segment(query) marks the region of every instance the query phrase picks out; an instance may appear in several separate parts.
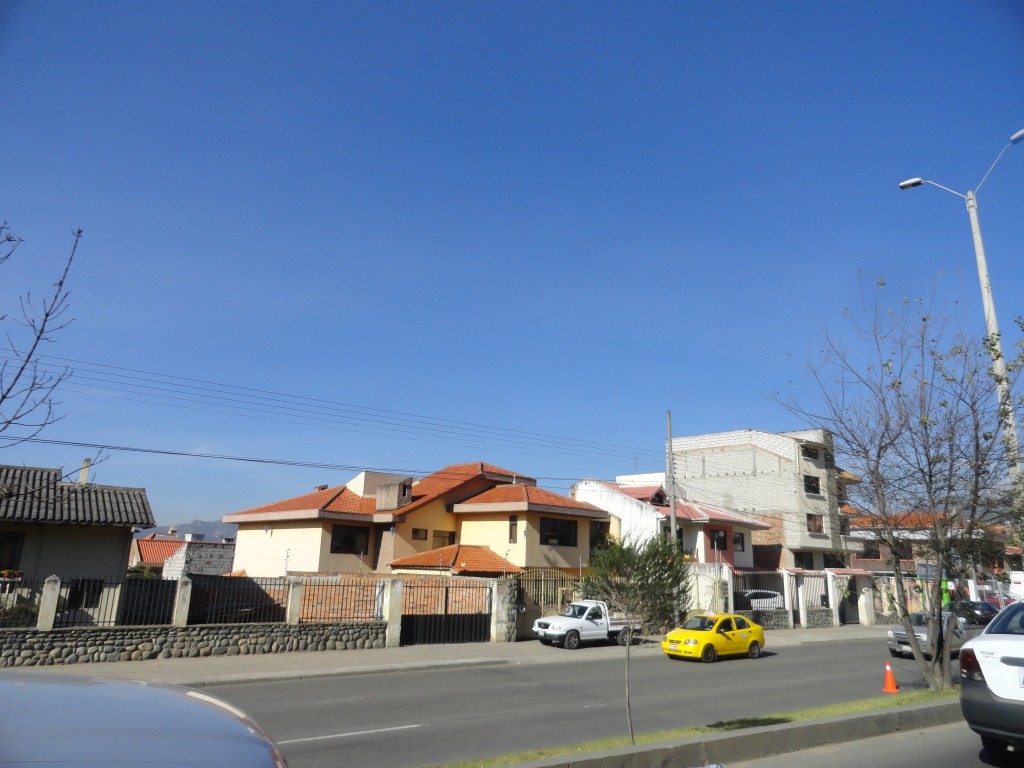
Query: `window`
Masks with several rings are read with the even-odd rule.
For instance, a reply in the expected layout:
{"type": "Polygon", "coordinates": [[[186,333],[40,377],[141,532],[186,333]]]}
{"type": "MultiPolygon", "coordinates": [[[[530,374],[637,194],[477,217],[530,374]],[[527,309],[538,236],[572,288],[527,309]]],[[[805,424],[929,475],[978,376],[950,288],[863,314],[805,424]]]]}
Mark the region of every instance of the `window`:
{"type": "Polygon", "coordinates": [[[0,570],[14,570],[16,571],[20,569],[20,557],[24,540],[24,533],[16,532],[9,532],[5,533],[0,533],[0,570]]]}
{"type": "Polygon", "coordinates": [[[573,547],[577,546],[578,534],[578,525],[576,520],[555,519],[541,517],[540,522],[540,542],[547,545],[573,547]]]}
{"type": "Polygon", "coordinates": [[[750,625],[749,624],[746,619],[740,616],[734,617],[735,626],[737,630],[741,630],[748,629],[750,625]]]}
{"type": "Polygon", "coordinates": [[[741,552],[745,551],[745,536],[743,533],[735,532],[733,534],[733,547],[734,551],[741,552]]]}
{"type": "Polygon", "coordinates": [[[727,533],[725,530],[715,529],[711,529],[708,533],[713,551],[714,550],[727,550],[727,533]]]}
{"type": "Polygon", "coordinates": [[[98,607],[103,589],[103,579],[81,579],[75,578],[67,581],[67,605],[69,609],[92,608],[98,607]]]}
{"type": "Polygon", "coordinates": [[[803,475],[805,492],[811,494],[820,495],[820,478],[813,475],[803,475]]]}
{"type": "Polygon", "coordinates": [[[447,546],[451,546],[455,544],[456,535],[454,531],[435,530],[433,533],[433,547],[435,549],[447,546]]]}
{"type": "Polygon", "coordinates": [[[794,566],[799,569],[806,570],[814,570],[814,566],[813,553],[807,552],[798,552],[793,552],[794,556],[794,566]]]}
{"type": "Polygon", "coordinates": [[[842,556],[832,553],[823,553],[823,568],[845,568],[847,565],[842,556]]]}
{"type": "Polygon", "coordinates": [[[824,456],[824,462],[826,467],[830,469],[835,468],[835,460],[834,453],[830,450],[826,450],[824,456]]]}
{"type": "Polygon", "coordinates": [[[412,539],[415,540],[426,541],[428,537],[428,530],[421,528],[412,528],[412,539]]]}
{"type": "Polygon", "coordinates": [[[332,525],[330,554],[363,554],[367,552],[369,539],[369,531],[367,527],[347,525],[332,525]]]}
{"type": "Polygon", "coordinates": [[[806,446],[801,446],[801,455],[806,459],[814,460],[818,460],[820,456],[819,449],[814,447],[806,446]]]}
{"type": "Polygon", "coordinates": [[[881,560],[879,543],[875,542],[864,542],[863,553],[858,556],[860,559],[881,560]]]}
{"type": "Polygon", "coordinates": [[[895,552],[898,558],[902,561],[909,561],[914,559],[913,548],[911,544],[903,543],[899,543],[895,549],[895,552]]]}
{"type": "Polygon", "coordinates": [[[517,543],[518,539],[518,515],[509,515],[509,534],[508,543],[513,544],[517,543]]]}
{"type": "Polygon", "coordinates": [[[806,514],[807,528],[807,532],[812,533],[820,534],[824,533],[823,526],[823,515],[819,514],[806,514]]]}

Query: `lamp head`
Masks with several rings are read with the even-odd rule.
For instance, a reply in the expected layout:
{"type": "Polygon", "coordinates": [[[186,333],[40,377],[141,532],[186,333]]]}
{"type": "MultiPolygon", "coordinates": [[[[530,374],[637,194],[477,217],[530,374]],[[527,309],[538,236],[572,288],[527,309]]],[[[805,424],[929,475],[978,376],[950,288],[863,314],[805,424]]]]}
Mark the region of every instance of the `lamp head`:
{"type": "Polygon", "coordinates": [[[1009,140],[1011,144],[1015,144],[1019,143],[1024,140],[1024,128],[1011,136],[1009,140]]]}
{"type": "MultiPolygon", "coordinates": [[[[912,178],[899,183],[899,188],[903,190],[919,186],[925,183],[923,178],[912,178]]],[[[1021,132],[1024,134],[1024,131],[1021,132]]]]}

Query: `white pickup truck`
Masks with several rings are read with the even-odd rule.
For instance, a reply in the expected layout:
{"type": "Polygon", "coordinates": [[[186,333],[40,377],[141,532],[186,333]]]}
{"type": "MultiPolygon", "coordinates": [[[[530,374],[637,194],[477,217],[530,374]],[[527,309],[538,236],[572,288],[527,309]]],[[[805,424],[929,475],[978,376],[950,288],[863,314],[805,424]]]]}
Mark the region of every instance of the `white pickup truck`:
{"type": "Polygon", "coordinates": [[[625,618],[611,615],[605,602],[593,600],[581,600],[569,604],[560,614],[547,616],[537,619],[533,626],[533,632],[542,644],[559,644],[568,649],[577,649],[582,642],[595,641],[616,642],[625,646],[630,637],[639,633],[640,625],[629,626],[625,618]],[[630,631],[626,632],[628,626],[630,631]]]}

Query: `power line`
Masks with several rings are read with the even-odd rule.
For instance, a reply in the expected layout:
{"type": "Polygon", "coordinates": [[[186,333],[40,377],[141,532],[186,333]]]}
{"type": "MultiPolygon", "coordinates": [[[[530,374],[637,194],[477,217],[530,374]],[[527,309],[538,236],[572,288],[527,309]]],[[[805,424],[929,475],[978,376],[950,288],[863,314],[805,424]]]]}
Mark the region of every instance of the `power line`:
{"type": "Polygon", "coordinates": [[[40,365],[73,374],[64,389],[88,396],[108,398],[300,425],[429,441],[442,444],[526,451],[548,458],[586,460],[617,467],[642,455],[653,460],[661,455],[660,450],[646,449],[441,418],[215,382],[55,356],[39,357],[40,365]],[[75,381],[83,382],[86,388],[73,387],[75,381]]]}

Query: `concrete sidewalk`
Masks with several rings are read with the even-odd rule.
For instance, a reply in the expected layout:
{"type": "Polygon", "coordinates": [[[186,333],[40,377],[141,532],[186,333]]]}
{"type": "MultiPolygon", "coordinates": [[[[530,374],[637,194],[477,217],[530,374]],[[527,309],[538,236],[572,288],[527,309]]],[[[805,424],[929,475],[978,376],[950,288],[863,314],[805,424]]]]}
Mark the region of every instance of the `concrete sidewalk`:
{"type": "MultiPolygon", "coordinates": [[[[167,683],[196,687],[219,684],[253,682],[440,668],[448,666],[470,666],[563,663],[621,656],[622,647],[605,645],[584,646],[574,651],[542,645],[533,640],[515,643],[481,643],[409,646],[397,648],[248,655],[224,655],[195,658],[159,659],[131,662],[108,662],[5,668],[0,673],[13,670],[40,675],[73,675],[167,683]]],[[[850,625],[823,629],[768,630],[764,649],[768,654],[777,649],[818,642],[839,642],[856,639],[875,639],[882,645],[887,627],[850,625]]],[[[630,651],[637,656],[660,655],[660,637],[651,637],[637,643],[630,651]]]]}

